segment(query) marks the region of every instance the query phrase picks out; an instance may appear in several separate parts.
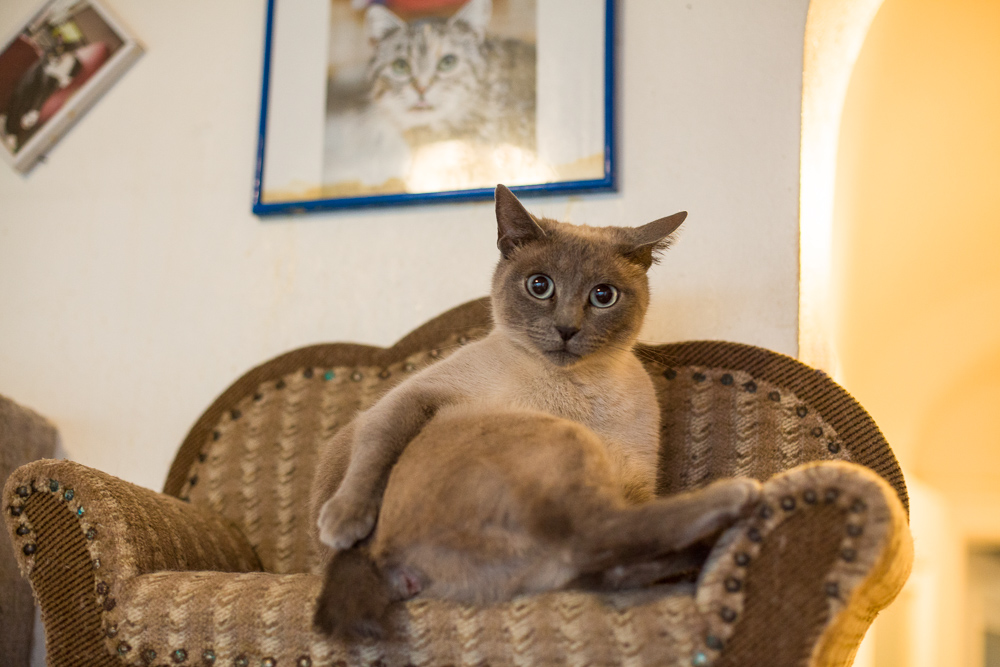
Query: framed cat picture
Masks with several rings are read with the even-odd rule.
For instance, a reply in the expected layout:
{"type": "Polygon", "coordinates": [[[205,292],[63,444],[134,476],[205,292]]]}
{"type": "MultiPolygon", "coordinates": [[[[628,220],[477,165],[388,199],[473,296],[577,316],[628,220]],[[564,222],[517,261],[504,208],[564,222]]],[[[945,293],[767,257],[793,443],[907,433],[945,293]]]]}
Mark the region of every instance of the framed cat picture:
{"type": "Polygon", "coordinates": [[[0,154],[18,171],[27,172],[90,106],[123,74],[142,53],[140,44],[105,7],[95,0],[51,0],[46,2],[0,46],[0,148],[0,154]]]}
{"type": "Polygon", "coordinates": [[[320,210],[492,198],[496,184],[502,183],[519,193],[565,193],[614,190],[614,0],[268,0],[253,210],[256,215],[288,214],[320,210]]]}

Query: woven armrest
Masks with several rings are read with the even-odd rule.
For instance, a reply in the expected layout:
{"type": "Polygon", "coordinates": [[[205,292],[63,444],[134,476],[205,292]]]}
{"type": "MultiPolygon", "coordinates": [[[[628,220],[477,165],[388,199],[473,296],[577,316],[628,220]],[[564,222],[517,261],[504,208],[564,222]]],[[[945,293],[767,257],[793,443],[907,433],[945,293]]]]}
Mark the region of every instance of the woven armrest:
{"type": "Polygon", "coordinates": [[[860,641],[876,614],[894,599],[908,577],[912,563],[912,543],[906,513],[897,493],[883,478],[864,466],[843,462],[816,462],[798,466],[765,482],[764,499],[758,511],[726,532],[716,545],[701,575],[696,600],[708,623],[702,651],[712,666],[752,664],[754,656],[772,655],[774,664],[822,666],[850,665],[860,641]]]}
{"type": "Polygon", "coordinates": [[[260,562],[247,540],[234,525],[206,510],[132,484],[70,461],[41,460],[16,469],[4,487],[4,512],[22,573],[29,579],[42,610],[51,665],[116,664],[104,648],[105,634],[116,632],[101,616],[115,608],[117,591],[134,576],[164,570],[210,570],[240,572],[260,571],[260,562]]]}

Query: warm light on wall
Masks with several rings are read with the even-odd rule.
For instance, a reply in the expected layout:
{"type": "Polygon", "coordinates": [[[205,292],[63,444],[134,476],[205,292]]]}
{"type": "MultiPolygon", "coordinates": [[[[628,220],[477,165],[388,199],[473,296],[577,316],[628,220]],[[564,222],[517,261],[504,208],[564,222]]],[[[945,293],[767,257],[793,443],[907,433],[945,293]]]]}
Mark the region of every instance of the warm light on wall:
{"type": "Polygon", "coordinates": [[[806,363],[823,369],[836,377],[839,371],[833,341],[835,326],[833,319],[834,307],[831,290],[833,231],[833,211],[837,153],[843,105],[852,71],[870,25],[883,0],[813,0],[809,7],[805,36],[803,79],[800,202],[800,261],[799,358],[806,363]]]}

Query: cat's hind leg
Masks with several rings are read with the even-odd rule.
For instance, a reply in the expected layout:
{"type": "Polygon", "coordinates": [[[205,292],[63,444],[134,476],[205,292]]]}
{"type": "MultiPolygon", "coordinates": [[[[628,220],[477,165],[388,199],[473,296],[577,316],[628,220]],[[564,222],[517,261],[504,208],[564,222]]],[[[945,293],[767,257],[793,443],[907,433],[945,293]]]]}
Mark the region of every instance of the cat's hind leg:
{"type": "Polygon", "coordinates": [[[595,519],[590,530],[580,537],[576,552],[581,573],[595,573],[657,559],[665,555],[679,552],[723,530],[739,519],[749,514],[761,497],[761,485],[756,481],[745,477],[717,481],[704,488],[667,497],[663,497],[641,504],[612,511],[595,519]]]}

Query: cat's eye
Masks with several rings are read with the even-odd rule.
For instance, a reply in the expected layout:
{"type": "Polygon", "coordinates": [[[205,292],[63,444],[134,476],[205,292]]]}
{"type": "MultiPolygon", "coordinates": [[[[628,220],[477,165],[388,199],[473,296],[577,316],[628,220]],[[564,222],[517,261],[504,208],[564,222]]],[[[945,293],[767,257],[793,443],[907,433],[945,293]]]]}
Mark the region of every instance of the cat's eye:
{"type": "Polygon", "coordinates": [[[554,293],[555,285],[551,278],[543,274],[533,274],[526,280],[526,287],[529,294],[536,298],[544,300],[550,298],[554,293]]]}
{"type": "Polygon", "coordinates": [[[458,61],[458,57],[453,54],[447,54],[440,59],[437,66],[438,70],[443,71],[447,71],[453,69],[456,65],[458,61]]]}
{"type": "Polygon", "coordinates": [[[591,290],[589,300],[592,305],[598,308],[607,308],[615,304],[618,299],[618,290],[613,286],[605,284],[601,284],[596,286],[591,290]]]}
{"type": "Polygon", "coordinates": [[[391,66],[394,73],[402,75],[408,74],[410,71],[410,66],[407,60],[403,58],[398,58],[392,62],[391,66]]]}

